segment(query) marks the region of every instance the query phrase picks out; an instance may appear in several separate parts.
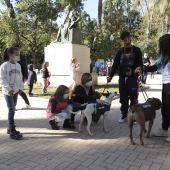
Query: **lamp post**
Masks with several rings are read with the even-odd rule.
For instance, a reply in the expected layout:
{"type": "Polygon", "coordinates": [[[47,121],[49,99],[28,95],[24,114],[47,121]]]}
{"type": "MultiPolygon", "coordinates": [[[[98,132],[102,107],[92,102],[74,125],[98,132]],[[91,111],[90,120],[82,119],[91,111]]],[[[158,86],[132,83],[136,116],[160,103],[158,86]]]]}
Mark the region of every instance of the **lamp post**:
{"type": "Polygon", "coordinates": [[[114,37],[111,33],[110,37],[111,47],[111,52],[110,59],[112,59],[112,49],[114,37]]]}

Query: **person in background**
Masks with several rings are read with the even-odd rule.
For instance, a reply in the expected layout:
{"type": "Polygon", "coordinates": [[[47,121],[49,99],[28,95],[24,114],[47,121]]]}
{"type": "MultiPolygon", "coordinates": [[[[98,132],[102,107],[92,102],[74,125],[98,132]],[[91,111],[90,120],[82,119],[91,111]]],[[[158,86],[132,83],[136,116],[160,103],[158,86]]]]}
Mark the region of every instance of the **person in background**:
{"type": "Polygon", "coordinates": [[[90,62],[90,73],[92,73],[93,69],[93,65],[91,60],[90,62]]]}
{"type": "Polygon", "coordinates": [[[32,97],[33,95],[32,91],[34,82],[36,85],[37,80],[37,76],[35,71],[33,69],[33,64],[29,64],[28,67],[28,78],[27,83],[29,87],[29,89],[28,93],[29,97],[32,97]]]}
{"type": "Polygon", "coordinates": [[[50,80],[49,82],[50,77],[50,73],[48,69],[49,65],[49,62],[44,62],[42,68],[42,76],[44,84],[43,85],[43,94],[46,94],[47,93],[47,89],[50,84],[50,80]]]}
{"type": "Polygon", "coordinates": [[[50,124],[52,129],[55,130],[59,130],[58,122],[64,121],[63,126],[63,128],[74,129],[75,129],[75,126],[70,123],[70,117],[71,111],[75,111],[74,108],[80,108],[84,106],[84,104],[82,104],[74,102],[68,98],[69,90],[69,88],[63,85],[60,85],[57,89],[55,93],[51,97],[49,100],[46,112],[47,113],[47,117],[49,120],[49,124],[50,124]]]}
{"type": "Polygon", "coordinates": [[[119,68],[119,86],[120,100],[121,106],[120,108],[122,116],[119,120],[118,122],[121,123],[125,122],[126,120],[127,115],[129,106],[129,99],[130,101],[130,106],[131,106],[138,103],[138,92],[139,86],[138,75],[134,75],[134,70],[138,67],[143,65],[142,58],[142,54],[140,48],[137,47],[133,45],[131,45],[131,37],[129,32],[125,31],[123,31],[120,36],[121,39],[124,46],[117,52],[114,62],[112,66],[112,70],[110,74],[107,78],[107,82],[109,83],[110,82],[117,71],[119,68]]]}
{"type": "Polygon", "coordinates": [[[99,76],[99,72],[101,67],[101,62],[98,58],[96,62],[95,61],[96,72],[99,76]]]}
{"type": "Polygon", "coordinates": [[[23,137],[21,133],[18,131],[16,129],[14,117],[15,113],[15,107],[17,102],[18,94],[20,94],[22,91],[24,87],[23,79],[22,75],[21,68],[20,64],[17,63],[19,58],[20,58],[20,52],[18,48],[14,47],[10,47],[6,49],[4,55],[4,60],[5,62],[1,65],[0,70],[0,80],[2,87],[2,93],[4,96],[8,109],[8,125],[7,134],[10,134],[10,138],[13,139],[18,140],[22,138],[23,137]]]}
{"type": "MultiPolygon", "coordinates": [[[[165,141],[170,142],[170,137],[168,133],[168,130],[170,126],[170,46],[169,48],[170,40],[170,34],[165,34],[159,38],[159,56],[156,62],[153,66],[145,66],[144,64],[143,71],[151,72],[159,70],[161,70],[162,74],[162,82],[163,86],[162,91],[162,104],[161,108],[162,120],[162,126],[158,131],[153,133],[154,136],[161,137],[169,137],[165,139],[167,140],[165,141]]],[[[138,72],[142,72],[141,67],[139,67],[134,71],[138,72]]]]}
{"type": "MultiPolygon", "coordinates": [[[[21,70],[23,78],[23,82],[25,83],[27,81],[28,77],[28,71],[27,64],[25,56],[21,53],[20,54],[20,59],[19,57],[17,63],[19,63],[21,67],[21,70]]],[[[26,105],[26,107],[22,107],[28,109],[29,107],[30,109],[31,105],[29,101],[27,96],[23,90],[19,95],[21,96],[24,101],[26,105]]],[[[16,43],[11,46],[13,46],[19,48],[20,48],[20,45],[16,43]]]]}
{"type": "Polygon", "coordinates": [[[71,72],[72,70],[72,77],[73,83],[71,87],[71,90],[75,88],[73,87],[75,87],[79,77],[80,64],[76,62],[78,61],[77,60],[74,56],[71,60],[70,67],[71,72]]]}
{"type": "MultiPolygon", "coordinates": [[[[143,63],[145,66],[149,66],[151,63],[149,57],[148,59],[148,54],[146,53],[144,53],[143,63]]],[[[145,71],[143,71],[142,79],[142,83],[145,84],[146,84],[146,81],[148,73],[145,71]]]]}
{"type": "MultiPolygon", "coordinates": [[[[155,72],[151,72],[150,75],[150,77],[151,79],[155,77],[154,76],[155,72]]],[[[151,65],[154,65],[155,63],[155,59],[154,61],[151,57],[150,63],[151,61],[151,65]]]]}

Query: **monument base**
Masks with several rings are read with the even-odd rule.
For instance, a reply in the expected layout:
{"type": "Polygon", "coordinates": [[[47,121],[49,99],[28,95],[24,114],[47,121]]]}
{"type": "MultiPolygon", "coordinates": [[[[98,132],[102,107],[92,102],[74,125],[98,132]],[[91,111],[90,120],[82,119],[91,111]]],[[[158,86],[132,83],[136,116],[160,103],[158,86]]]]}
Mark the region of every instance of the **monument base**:
{"type": "Polygon", "coordinates": [[[49,63],[49,70],[50,70],[52,75],[55,76],[67,76],[72,75],[72,71],[70,70],[70,66],[71,58],[76,57],[77,61],[77,63],[80,63],[80,68],[79,72],[82,74],[87,72],[88,74],[90,71],[90,50],[87,46],[83,45],[67,43],[64,44],[60,43],[54,43],[52,44],[51,44],[46,47],[45,48],[45,61],[48,61],[49,63]]]}

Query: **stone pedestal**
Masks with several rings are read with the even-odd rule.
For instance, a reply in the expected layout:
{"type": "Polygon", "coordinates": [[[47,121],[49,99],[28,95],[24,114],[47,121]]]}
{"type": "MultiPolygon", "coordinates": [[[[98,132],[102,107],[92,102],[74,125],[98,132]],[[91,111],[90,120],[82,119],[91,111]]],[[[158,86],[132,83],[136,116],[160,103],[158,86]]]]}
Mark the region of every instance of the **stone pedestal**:
{"type": "MultiPolygon", "coordinates": [[[[83,45],[67,43],[52,43],[46,47],[45,48],[45,61],[48,61],[49,63],[49,70],[51,73],[51,86],[57,86],[60,84],[66,85],[69,86],[68,84],[72,84],[73,80],[71,78],[72,72],[70,69],[70,62],[72,57],[76,57],[77,59],[77,63],[80,63],[80,78],[83,73],[89,73],[90,71],[90,50],[87,46],[83,45]]],[[[95,78],[97,76],[94,76],[94,80],[95,84],[97,84],[97,78],[95,78]]],[[[80,79],[79,77],[79,82],[77,83],[80,83],[80,79]]]]}
{"type": "Polygon", "coordinates": [[[62,75],[66,76],[71,75],[70,64],[71,59],[72,57],[76,57],[77,58],[77,62],[80,63],[80,73],[90,72],[90,49],[86,46],[85,45],[71,44],[53,43],[55,44],[51,44],[46,47],[45,48],[45,61],[48,61],[49,63],[49,69],[51,72],[51,74],[56,76],[57,75],[61,76],[62,75]]]}

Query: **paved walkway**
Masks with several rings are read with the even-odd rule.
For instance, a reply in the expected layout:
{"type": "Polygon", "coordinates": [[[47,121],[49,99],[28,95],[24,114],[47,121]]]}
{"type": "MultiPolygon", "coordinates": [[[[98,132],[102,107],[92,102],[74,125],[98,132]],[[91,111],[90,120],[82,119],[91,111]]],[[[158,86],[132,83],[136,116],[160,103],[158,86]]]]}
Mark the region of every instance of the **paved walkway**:
{"type": "MultiPolygon", "coordinates": [[[[76,130],[62,130],[57,131],[51,130],[46,117],[45,111],[47,104],[47,99],[29,98],[34,109],[28,110],[21,110],[20,108],[26,104],[19,98],[15,117],[18,128],[24,135],[23,140],[17,141],[10,139],[6,133],[7,123],[7,111],[5,102],[2,96],[0,96],[0,170],[54,170],[52,169],[60,170],[64,169],[65,170],[170,170],[170,143],[164,142],[165,138],[159,138],[153,137],[149,139],[144,137],[145,146],[141,146],[138,138],[139,130],[139,126],[135,124],[133,130],[134,137],[137,145],[130,145],[129,135],[129,131],[127,127],[127,123],[120,124],[116,121],[120,118],[119,104],[119,100],[113,101],[112,108],[110,112],[108,125],[109,133],[102,132],[102,118],[97,125],[92,122],[91,130],[94,135],[93,137],[88,136],[87,132],[84,124],[82,134],[77,132],[80,115],[76,115],[76,130]]],[[[155,97],[161,98],[161,75],[156,75],[154,79],[148,80],[148,83],[151,88],[146,92],[150,97],[154,96],[155,97]]],[[[160,127],[161,121],[161,115],[159,110],[152,130],[155,131],[160,127]]],[[[139,101],[144,103],[144,98],[140,92],[139,101]]],[[[116,76],[112,81],[117,81],[116,76]]],[[[102,82],[101,78],[98,79],[102,82]]]]}

